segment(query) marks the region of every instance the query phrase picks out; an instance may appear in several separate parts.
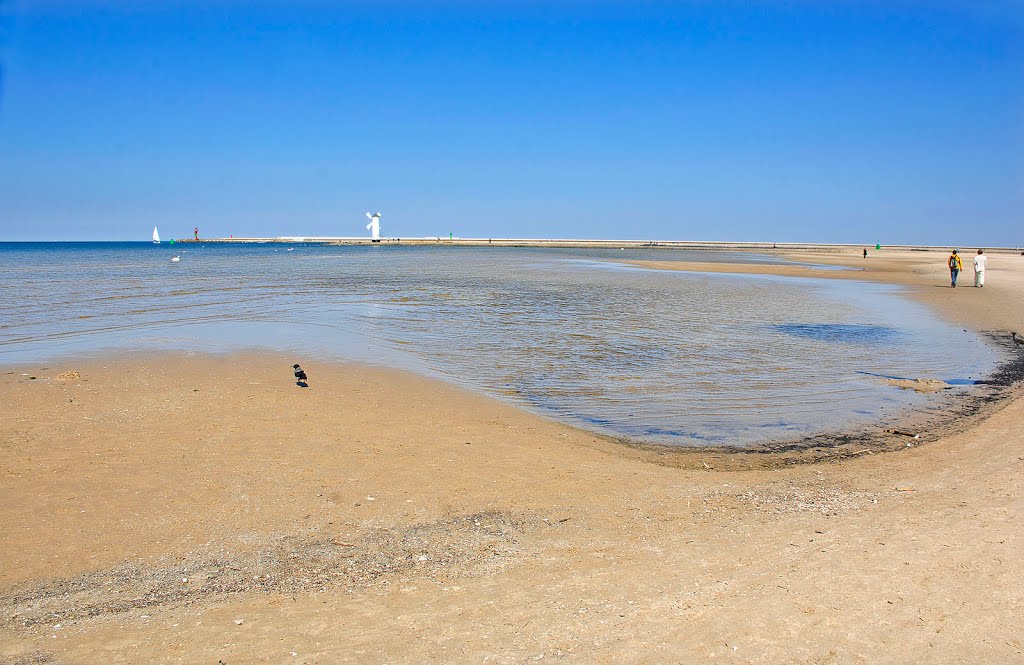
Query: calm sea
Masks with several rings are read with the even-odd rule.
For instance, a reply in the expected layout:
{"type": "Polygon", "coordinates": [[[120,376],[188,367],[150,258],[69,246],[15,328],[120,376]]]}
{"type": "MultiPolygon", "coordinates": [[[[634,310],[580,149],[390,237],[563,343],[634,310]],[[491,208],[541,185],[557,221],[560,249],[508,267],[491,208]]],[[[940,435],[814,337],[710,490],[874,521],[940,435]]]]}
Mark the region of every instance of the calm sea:
{"type": "Polygon", "coordinates": [[[630,259],[773,262],[766,256],[675,250],[579,250],[437,247],[114,243],[0,243],[0,363],[8,365],[124,350],[175,349],[216,352],[255,348],[287,350],[313,374],[320,359],[355,360],[409,369],[445,379],[587,429],[642,440],[684,445],[747,444],[860,424],[930,399],[886,385],[883,377],[937,378],[965,385],[993,371],[999,356],[976,336],[943,321],[890,286],[838,280],[658,271],[628,267],[619,262],[630,259]]]}

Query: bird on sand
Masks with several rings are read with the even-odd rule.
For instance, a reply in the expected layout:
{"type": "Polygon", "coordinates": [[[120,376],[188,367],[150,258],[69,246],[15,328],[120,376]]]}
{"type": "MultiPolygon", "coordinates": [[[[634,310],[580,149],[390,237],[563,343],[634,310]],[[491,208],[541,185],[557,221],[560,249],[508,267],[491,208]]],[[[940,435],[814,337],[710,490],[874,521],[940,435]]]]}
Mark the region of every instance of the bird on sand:
{"type": "Polygon", "coordinates": [[[297,385],[303,387],[307,387],[307,382],[308,378],[306,373],[298,364],[294,364],[292,367],[294,371],[294,375],[296,379],[297,385]]]}
{"type": "Polygon", "coordinates": [[[1014,343],[1018,349],[1024,349],[1024,338],[1020,337],[1015,331],[1010,334],[1014,343]]]}

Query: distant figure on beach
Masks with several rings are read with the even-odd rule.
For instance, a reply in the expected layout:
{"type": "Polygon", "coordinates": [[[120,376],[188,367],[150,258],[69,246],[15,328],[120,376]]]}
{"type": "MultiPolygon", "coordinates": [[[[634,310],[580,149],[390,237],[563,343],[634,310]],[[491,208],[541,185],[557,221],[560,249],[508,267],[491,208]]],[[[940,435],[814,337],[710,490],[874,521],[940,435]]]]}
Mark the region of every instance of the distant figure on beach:
{"type": "Polygon", "coordinates": [[[194,230],[194,238],[197,242],[198,238],[198,227],[195,227],[194,230]]]}
{"type": "Polygon", "coordinates": [[[962,263],[958,254],[958,250],[954,249],[947,262],[950,270],[951,282],[951,287],[955,289],[958,275],[962,268],[962,263]]]}
{"type": "Polygon", "coordinates": [[[985,273],[987,258],[984,254],[983,249],[979,249],[973,261],[974,275],[974,281],[975,287],[984,287],[985,273]]]}
{"type": "Polygon", "coordinates": [[[307,382],[308,378],[306,373],[298,364],[294,364],[292,367],[294,371],[294,375],[296,379],[296,384],[300,387],[309,387],[307,382]]]}
{"type": "Polygon", "coordinates": [[[865,249],[863,249],[863,258],[866,259],[868,255],[868,251],[865,247],[865,249]]]}

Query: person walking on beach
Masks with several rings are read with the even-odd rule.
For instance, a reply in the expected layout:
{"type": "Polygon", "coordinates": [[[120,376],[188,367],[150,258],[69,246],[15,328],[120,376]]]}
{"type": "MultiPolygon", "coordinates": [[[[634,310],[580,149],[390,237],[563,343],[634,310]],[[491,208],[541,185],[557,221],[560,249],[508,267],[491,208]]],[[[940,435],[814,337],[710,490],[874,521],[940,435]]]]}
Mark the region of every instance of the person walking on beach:
{"type": "Polygon", "coordinates": [[[962,268],[962,263],[958,254],[958,250],[954,249],[948,260],[948,266],[950,270],[951,282],[951,287],[955,289],[958,275],[962,268]]]}
{"type": "Polygon", "coordinates": [[[985,273],[987,258],[984,254],[983,249],[979,249],[973,261],[974,275],[974,283],[975,287],[984,287],[985,273]]]}
{"type": "Polygon", "coordinates": [[[863,249],[863,258],[866,259],[868,255],[868,251],[865,247],[865,249],[863,249]]]}

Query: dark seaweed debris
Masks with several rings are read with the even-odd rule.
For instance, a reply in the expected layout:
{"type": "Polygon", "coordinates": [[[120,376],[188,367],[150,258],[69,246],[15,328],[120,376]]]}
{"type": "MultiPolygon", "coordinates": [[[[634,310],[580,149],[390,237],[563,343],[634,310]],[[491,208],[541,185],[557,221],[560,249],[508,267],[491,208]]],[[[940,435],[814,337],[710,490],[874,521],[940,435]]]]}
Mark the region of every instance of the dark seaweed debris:
{"type": "Polygon", "coordinates": [[[329,588],[358,589],[386,580],[390,577],[410,573],[435,579],[445,579],[484,573],[516,559],[522,552],[518,538],[542,521],[498,512],[483,512],[395,529],[372,529],[350,543],[335,537],[306,538],[291,536],[277,538],[254,552],[222,552],[215,555],[192,555],[176,565],[160,566],[131,563],[70,578],[29,582],[0,595],[0,625],[28,628],[139,611],[150,611],[159,607],[197,603],[209,597],[225,597],[251,592],[290,594],[320,592],[329,588]]]}

